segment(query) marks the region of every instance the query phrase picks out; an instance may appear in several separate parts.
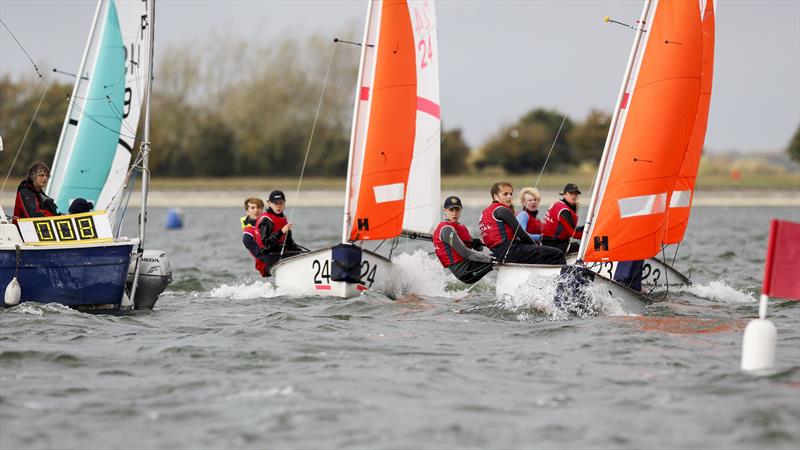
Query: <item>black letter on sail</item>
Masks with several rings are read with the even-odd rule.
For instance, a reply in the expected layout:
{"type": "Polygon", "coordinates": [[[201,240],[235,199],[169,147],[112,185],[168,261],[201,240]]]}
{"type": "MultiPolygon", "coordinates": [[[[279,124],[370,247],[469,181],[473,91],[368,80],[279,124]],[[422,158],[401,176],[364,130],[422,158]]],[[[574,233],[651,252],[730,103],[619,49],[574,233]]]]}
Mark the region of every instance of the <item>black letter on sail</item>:
{"type": "Polygon", "coordinates": [[[594,250],[597,251],[608,251],[609,248],[608,243],[608,236],[595,236],[594,239],[594,250]]]}
{"type": "Polygon", "coordinates": [[[369,231],[369,229],[368,218],[360,218],[358,219],[357,220],[357,227],[359,231],[369,231]]]}

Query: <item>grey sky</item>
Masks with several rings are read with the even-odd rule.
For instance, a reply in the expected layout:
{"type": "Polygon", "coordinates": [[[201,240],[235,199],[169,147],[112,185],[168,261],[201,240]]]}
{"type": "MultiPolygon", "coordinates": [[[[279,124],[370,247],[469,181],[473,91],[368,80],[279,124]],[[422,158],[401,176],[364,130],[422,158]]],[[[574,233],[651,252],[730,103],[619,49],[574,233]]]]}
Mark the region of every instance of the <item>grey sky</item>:
{"type": "MultiPolygon", "coordinates": [[[[605,15],[630,23],[639,18],[642,2],[637,0],[615,1],[487,1],[439,0],[436,5],[439,25],[441,100],[442,117],[446,128],[462,127],[469,144],[478,145],[505,124],[509,124],[534,107],[545,106],[568,112],[573,119],[582,120],[591,108],[612,110],[634,34],[628,29],[602,22],[605,15]]],[[[718,2],[715,76],[706,146],[710,151],[745,150],[783,150],[800,123],[800,0],[725,0],[718,2]]],[[[354,34],[360,37],[366,9],[366,1],[159,0],[157,4],[157,47],[202,40],[212,32],[260,40],[287,34],[301,37],[314,32],[330,33],[331,37],[349,24],[358,28],[354,34]]],[[[37,62],[75,72],[83,50],[96,2],[92,0],[0,0],[0,15],[37,62]]],[[[5,30],[0,28],[0,73],[27,77],[33,74],[30,64],[5,30]]]]}

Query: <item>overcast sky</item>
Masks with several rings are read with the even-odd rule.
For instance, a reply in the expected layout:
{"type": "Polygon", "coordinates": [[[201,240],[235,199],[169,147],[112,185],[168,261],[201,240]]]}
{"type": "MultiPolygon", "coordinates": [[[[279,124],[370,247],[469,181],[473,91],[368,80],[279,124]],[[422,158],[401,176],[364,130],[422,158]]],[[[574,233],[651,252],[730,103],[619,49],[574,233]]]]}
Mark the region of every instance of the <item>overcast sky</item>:
{"type": "MultiPolygon", "coordinates": [[[[621,26],[604,23],[604,15],[629,23],[639,19],[642,1],[567,1],[440,0],[436,4],[439,27],[441,102],[442,119],[446,128],[462,127],[470,145],[479,145],[503,125],[511,123],[532,108],[543,106],[568,112],[574,120],[582,120],[591,108],[613,109],[634,33],[621,26]]],[[[767,151],[784,149],[800,123],[800,0],[723,0],[718,3],[714,84],[706,146],[711,151],[767,151]]],[[[360,37],[366,10],[366,1],[158,0],[156,14],[156,59],[159,47],[203,40],[212,32],[262,41],[288,34],[301,37],[316,32],[334,36],[350,24],[357,28],[353,34],[360,37]]],[[[77,70],[97,2],[91,0],[0,0],[0,16],[37,62],[73,72],[77,70]]],[[[28,77],[34,74],[29,62],[4,28],[0,30],[0,73],[28,77]]]]}

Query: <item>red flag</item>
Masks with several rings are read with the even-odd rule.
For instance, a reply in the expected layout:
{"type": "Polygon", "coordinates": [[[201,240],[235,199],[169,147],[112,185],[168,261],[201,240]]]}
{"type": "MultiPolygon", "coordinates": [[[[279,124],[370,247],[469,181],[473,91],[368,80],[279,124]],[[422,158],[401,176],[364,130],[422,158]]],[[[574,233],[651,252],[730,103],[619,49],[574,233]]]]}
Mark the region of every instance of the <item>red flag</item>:
{"type": "Polygon", "coordinates": [[[800,223],[774,219],[771,223],[762,289],[762,294],[769,296],[794,300],[800,300],[800,223]]]}

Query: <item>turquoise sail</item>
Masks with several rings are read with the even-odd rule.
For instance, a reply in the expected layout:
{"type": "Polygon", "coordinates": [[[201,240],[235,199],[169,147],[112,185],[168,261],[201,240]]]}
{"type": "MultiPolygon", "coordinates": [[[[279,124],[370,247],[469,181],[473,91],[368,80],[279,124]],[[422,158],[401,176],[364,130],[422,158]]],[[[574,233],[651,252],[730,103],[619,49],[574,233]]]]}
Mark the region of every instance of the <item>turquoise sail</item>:
{"type": "Polygon", "coordinates": [[[124,105],[125,61],[125,51],[117,13],[114,1],[109,3],[93,73],[89,74],[89,87],[84,108],[81,114],[70,160],[66,168],[64,181],[55,202],[61,211],[65,213],[73,199],[80,197],[96,203],[110,172],[119,139],[124,105]]]}

